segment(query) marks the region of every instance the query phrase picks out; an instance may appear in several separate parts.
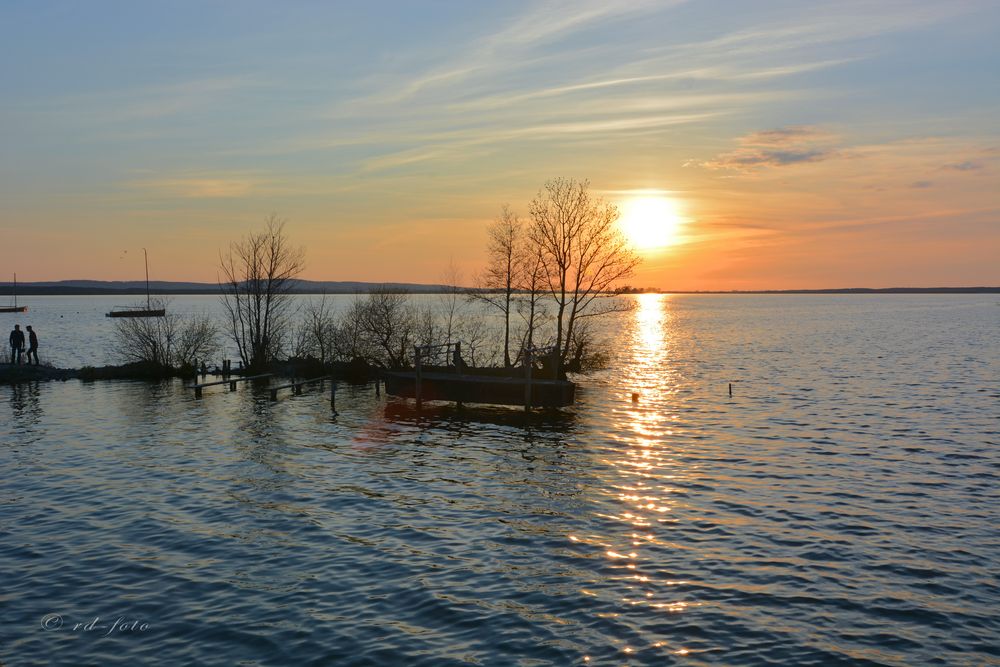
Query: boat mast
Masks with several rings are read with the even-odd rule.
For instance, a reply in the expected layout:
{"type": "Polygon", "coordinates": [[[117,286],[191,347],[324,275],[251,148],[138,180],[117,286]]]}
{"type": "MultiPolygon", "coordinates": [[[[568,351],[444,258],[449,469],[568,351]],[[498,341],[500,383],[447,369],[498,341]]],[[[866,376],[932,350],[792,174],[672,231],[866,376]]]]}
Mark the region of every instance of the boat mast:
{"type": "Polygon", "coordinates": [[[17,306],[17,301],[16,288],[17,284],[16,279],[16,271],[14,274],[13,292],[14,300],[14,307],[16,310],[17,306]]]}
{"type": "Polygon", "coordinates": [[[146,281],[147,303],[147,310],[151,310],[151,305],[149,288],[148,265],[148,256],[147,252],[145,248],[143,248],[144,252],[145,269],[146,281]]]}

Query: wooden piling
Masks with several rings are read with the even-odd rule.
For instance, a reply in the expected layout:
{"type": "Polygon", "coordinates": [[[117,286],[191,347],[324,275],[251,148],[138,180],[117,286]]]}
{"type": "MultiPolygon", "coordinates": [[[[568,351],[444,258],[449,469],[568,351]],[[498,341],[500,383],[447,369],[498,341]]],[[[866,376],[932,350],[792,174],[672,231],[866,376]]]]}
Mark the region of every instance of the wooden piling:
{"type": "Polygon", "coordinates": [[[531,351],[527,348],[524,352],[523,362],[525,367],[525,385],[524,410],[527,412],[531,410],[532,396],[532,390],[531,386],[532,378],[532,369],[533,363],[531,351]]]}
{"type": "Polygon", "coordinates": [[[332,413],[336,414],[335,400],[336,390],[336,382],[331,379],[330,396],[330,406],[332,413]]]}
{"type": "Polygon", "coordinates": [[[415,346],[415,395],[416,409],[419,410],[422,408],[421,375],[422,368],[421,351],[419,346],[415,346]]]}
{"type": "Polygon", "coordinates": [[[732,388],[732,383],[729,383],[728,387],[729,393],[729,397],[732,397],[733,393],[732,388]]]}

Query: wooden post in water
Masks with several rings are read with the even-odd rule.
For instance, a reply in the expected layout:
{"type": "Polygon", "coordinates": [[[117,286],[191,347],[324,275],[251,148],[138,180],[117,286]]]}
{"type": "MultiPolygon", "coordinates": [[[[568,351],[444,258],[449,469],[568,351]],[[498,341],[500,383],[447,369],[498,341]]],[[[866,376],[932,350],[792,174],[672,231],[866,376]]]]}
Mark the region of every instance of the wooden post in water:
{"type": "Polygon", "coordinates": [[[525,385],[524,408],[526,412],[530,411],[532,400],[532,390],[531,386],[532,378],[532,356],[530,348],[526,348],[524,351],[523,362],[525,366],[525,385]]]}
{"type": "Polygon", "coordinates": [[[332,413],[336,414],[335,400],[336,388],[336,382],[331,379],[330,396],[330,406],[332,413]]]}
{"type": "Polygon", "coordinates": [[[729,397],[732,397],[733,394],[732,389],[732,383],[729,383],[729,397]]]}
{"type": "Polygon", "coordinates": [[[231,380],[229,384],[229,390],[231,391],[235,391],[237,387],[237,381],[235,380],[231,380]]]}
{"type": "Polygon", "coordinates": [[[415,398],[417,411],[422,408],[421,377],[422,362],[421,357],[421,351],[420,346],[415,346],[415,398]]]}
{"type": "MultiPolygon", "coordinates": [[[[460,375],[462,374],[461,361],[461,343],[456,341],[455,345],[454,356],[456,372],[460,375]]],[[[460,410],[463,406],[463,401],[460,399],[456,401],[456,407],[460,410]]]]}

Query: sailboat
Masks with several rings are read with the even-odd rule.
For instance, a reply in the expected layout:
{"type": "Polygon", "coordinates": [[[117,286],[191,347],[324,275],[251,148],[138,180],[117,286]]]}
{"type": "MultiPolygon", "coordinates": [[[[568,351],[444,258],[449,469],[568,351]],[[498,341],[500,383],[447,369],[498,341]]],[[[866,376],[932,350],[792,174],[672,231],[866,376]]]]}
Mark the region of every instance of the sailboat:
{"type": "Polygon", "coordinates": [[[17,306],[17,295],[16,291],[17,287],[16,273],[14,274],[13,293],[13,306],[0,307],[0,313],[22,313],[28,310],[27,306],[17,306]]]}
{"type": "Polygon", "coordinates": [[[164,308],[152,309],[149,287],[148,264],[148,255],[146,249],[143,248],[144,253],[146,280],[146,286],[147,304],[145,309],[140,306],[134,306],[126,307],[106,313],[106,317],[120,318],[125,317],[135,318],[138,317],[164,317],[166,312],[164,308]]]}

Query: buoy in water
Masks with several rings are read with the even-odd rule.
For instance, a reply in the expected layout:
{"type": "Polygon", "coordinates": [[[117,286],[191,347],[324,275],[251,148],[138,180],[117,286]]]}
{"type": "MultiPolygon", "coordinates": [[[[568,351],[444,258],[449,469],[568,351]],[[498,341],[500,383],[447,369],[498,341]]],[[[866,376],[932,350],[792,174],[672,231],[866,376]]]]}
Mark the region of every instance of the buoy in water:
{"type": "Polygon", "coordinates": [[[634,403],[638,403],[639,401],[639,393],[637,392],[633,392],[631,396],[632,398],[632,402],[634,403]]]}

